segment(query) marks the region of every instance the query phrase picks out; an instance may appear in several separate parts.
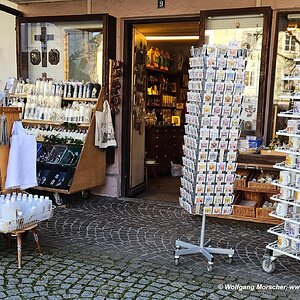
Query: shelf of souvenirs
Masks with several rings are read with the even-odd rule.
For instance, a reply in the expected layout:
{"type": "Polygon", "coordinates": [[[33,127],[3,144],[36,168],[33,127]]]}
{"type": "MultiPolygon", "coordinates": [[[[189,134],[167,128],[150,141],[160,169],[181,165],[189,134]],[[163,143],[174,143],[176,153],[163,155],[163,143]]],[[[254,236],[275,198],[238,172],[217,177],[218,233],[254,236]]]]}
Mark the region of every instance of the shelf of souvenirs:
{"type": "Polygon", "coordinates": [[[279,248],[278,246],[278,242],[276,241],[267,245],[266,248],[272,251],[275,251],[276,253],[285,255],[295,259],[300,259],[299,253],[300,252],[296,250],[291,248],[291,247],[284,248],[284,250],[279,248]]]}
{"type": "Polygon", "coordinates": [[[283,221],[288,221],[290,223],[297,224],[295,225],[300,225],[300,216],[298,215],[295,217],[290,213],[285,216],[287,217],[280,216],[273,212],[269,213],[269,215],[270,216],[274,218],[279,219],[283,221]]]}
{"type": "Polygon", "coordinates": [[[296,192],[300,192],[300,188],[293,185],[286,185],[282,184],[277,180],[273,180],[271,184],[280,188],[285,188],[296,192]]]}
{"type": "MultiPolygon", "coordinates": [[[[99,100],[96,98],[78,98],[66,97],[62,97],[62,101],[71,101],[88,102],[96,102],[99,100]]],[[[9,94],[9,97],[14,98],[27,98],[27,94],[9,94]]]]}
{"type": "Polygon", "coordinates": [[[25,125],[45,125],[58,126],[62,126],[67,123],[68,124],[77,125],[77,127],[82,128],[87,128],[92,124],[88,123],[78,123],[66,122],[62,122],[46,120],[39,120],[23,119],[22,122],[25,125]]]}
{"type": "Polygon", "coordinates": [[[165,108],[174,109],[177,107],[175,106],[158,105],[150,105],[152,104],[148,105],[149,104],[145,105],[148,107],[159,108],[165,108]]]}
{"type": "Polygon", "coordinates": [[[278,117],[282,117],[295,118],[300,118],[300,114],[298,113],[297,115],[293,110],[289,110],[289,111],[282,112],[277,114],[278,117]]]}
{"type": "Polygon", "coordinates": [[[292,168],[286,166],[285,162],[280,162],[282,163],[278,163],[274,165],[273,164],[273,168],[282,170],[287,171],[288,171],[296,173],[300,173],[300,169],[292,168]]]}
{"type": "Polygon", "coordinates": [[[284,223],[281,223],[276,226],[272,227],[266,231],[272,234],[274,234],[281,237],[296,241],[296,242],[300,242],[300,238],[298,237],[294,237],[287,234],[284,229],[284,223]]]}
{"type": "Polygon", "coordinates": [[[158,68],[150,67],[145,68],[150,71],[153,71],[167,74],[174,75],[181,75],[184,73],[178,73],[173,71],[160,69],[158,68]]]}

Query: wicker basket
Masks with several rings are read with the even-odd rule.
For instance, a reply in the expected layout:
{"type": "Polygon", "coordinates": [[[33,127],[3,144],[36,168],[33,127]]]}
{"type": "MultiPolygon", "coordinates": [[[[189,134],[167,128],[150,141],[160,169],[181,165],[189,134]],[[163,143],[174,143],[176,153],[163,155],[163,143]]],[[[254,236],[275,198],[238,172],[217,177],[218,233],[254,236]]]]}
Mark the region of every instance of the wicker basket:
{"type": "Polygon", "coordinates": [[[237,187],[246,187],[247,183],[247,180],[245,179],[238,179],[240,180],[236,180],[234,181],[234,185],[235,189],[237,187]]]}
{"type": "Polygon", "coordinates": [[[248,187],[253,189],[257,189],[272,190],[276,190],[277,188],[277,186],[273,185],[270,183],[264,183],[252,182],[248,182],[248,187]]]}
{"type": "Polygon", "coordinates": [[[260,205],[262,197],[261,196],[259,193],[255,193],[247,192],[246,194],[245,192],[245,197],[237,197],[233,206],[233,215],[248,217],[255,218],[256,216],[256,208],[260,205]],[[255,202],[254,206],[252,206],[240,205],[240,204],[242,200],[246,200],[255,202]]]}
{"type": "Polygon", "coordinates": [[[238,170],[237,174],[241,175],[242,177],[246,176],[246,178],[244,179],[239,179],[234,181],[234,185],[235,189],[237,187],[246,187],[247,185],[247,181],[249,180],[251,173],[250,171],[246,170],[238,170]]]}
{"type": "Polygon", "coordinates": [[[269,212],[270,214],[273,210],[274,212],[274,208],[267,208],[257,207],[256,210],[256,218],[263,219],[274,219],[273,217],[269,216],[269,212]]]}

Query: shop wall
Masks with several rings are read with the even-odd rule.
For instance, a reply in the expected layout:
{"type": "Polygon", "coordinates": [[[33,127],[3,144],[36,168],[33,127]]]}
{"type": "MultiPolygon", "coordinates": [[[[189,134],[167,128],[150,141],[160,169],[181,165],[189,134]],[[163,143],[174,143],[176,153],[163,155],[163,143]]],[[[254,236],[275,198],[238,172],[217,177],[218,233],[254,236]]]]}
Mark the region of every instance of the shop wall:
{"type": "MultiPolygon", "coordinates": [[[[16,48],[16,43],[15,20],[15,16],[9,14],[2,11],[0,11],[0,25],[1,31],[0,54],[1,69],[0,76],[0,91],[3,90],[8,77],[17,77],[16,48]]],[[[5,5],[16,9],[18,7],[15,5],[13,5],[9,2],[4,0],[0,3],[5,5]]]]}
{"type": "MultiPolygon", "coordinates": [[[[88,12],[93,14],[100,13],[109,13],[117,18],[117,59],[122,60],[123,54],[123,20],[133,18],[169,17],[183,15],[198,15],[200,10],[217,9],[240,8],[260,6],[270,6],[274,9],[286,9],[300,7],[299,0],[242,0],[238,1],[234,0],[213,0],[207,1],[191,0],[187,2],[178,0],[166,0],[166,7],[163,9],[156,9],[157,1],[155,0],[143,1],[139,2],[135,0],[92,0],[92,6],[90,11],[88,11],[88,1],[78,0],[66,1],[51,3],[42,3],[24,4],[19,7],[23,11],[25,16],[60,15],[87,14],[88,12]]],[[[119,196],[121,191],[121,166],[120,162],[121,156],[121,144],[116,150],[116,164],[107,167],[107,182],[105,187],[93,190],[97,193],[114,196],[119,196]]],[[[116,118],[116,132],[118,141],[121,142],[121,113],[116,118]]]]}

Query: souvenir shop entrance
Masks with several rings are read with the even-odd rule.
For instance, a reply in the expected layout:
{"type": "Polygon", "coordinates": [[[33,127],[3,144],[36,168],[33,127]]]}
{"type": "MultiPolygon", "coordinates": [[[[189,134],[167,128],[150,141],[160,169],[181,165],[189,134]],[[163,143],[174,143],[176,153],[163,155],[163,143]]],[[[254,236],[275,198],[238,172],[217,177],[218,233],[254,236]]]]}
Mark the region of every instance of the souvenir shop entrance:
{"type": "Polygon", "coordinates": [[[123,104],[123,147],[129,151],[123,150],[123,182],[122,193],[126,196],[137,196],[144,199],[178,201],[182,160],[182,149],[183,143],[185,107],[188,85],[188,61],[191,46],[197,46],[199,39],[199,17],[190,17],[125,21],[125,46],[124,61],[128,63],[127,74],[125,73],[124,90],[129,101],[123,104]]]}

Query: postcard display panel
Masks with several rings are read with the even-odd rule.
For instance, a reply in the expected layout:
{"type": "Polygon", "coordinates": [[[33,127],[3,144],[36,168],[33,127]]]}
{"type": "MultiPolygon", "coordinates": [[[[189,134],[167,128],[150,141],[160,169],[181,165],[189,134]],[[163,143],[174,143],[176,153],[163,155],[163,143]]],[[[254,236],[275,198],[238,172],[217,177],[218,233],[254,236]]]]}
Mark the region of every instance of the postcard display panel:
{"type": "MultiPolygon", "coordinates": [[[[205,214],[231,214],[234,197],[233,193],[237,154],[237,147],[240,130],[240,117],[244,86],[244,75],[247,53],[245,49],[239,49],[234,44],[227,47],[205,45],[201,48],[191,48],[191,52],[189,76],[189,87],[184,140],[183,175],[181,179],[180,197],[179,202],[190,214],[203,214],[201,233],[202,245],[203,249],[205,214]]],[[[177,241],[175,260],[181,255],[192,253],[180,253],[180,248],[189,246],[185,243],[177,241]]]]}

